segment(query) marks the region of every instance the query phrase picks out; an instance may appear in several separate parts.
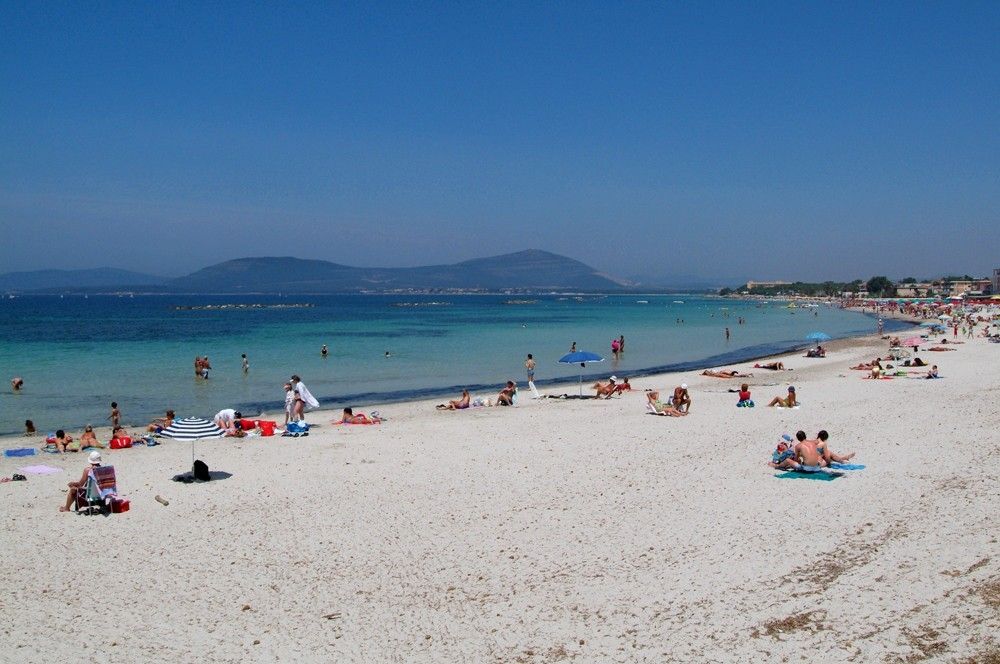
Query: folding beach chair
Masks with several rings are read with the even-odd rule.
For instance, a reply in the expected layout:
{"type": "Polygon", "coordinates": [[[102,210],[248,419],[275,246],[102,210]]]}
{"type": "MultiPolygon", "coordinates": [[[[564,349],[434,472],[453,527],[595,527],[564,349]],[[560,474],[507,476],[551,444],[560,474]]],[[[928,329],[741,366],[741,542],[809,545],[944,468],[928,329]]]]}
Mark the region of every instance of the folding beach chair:
{"type": "Polygon", "coordinates": [[[113,466],[100,466],[90,470],[85,486],[77,489],[75,508],[77,512],[85,512],[89,515],[96,511],[103,514],[111,513],[111,501],[117,494],[115,470],[113,466]]]}

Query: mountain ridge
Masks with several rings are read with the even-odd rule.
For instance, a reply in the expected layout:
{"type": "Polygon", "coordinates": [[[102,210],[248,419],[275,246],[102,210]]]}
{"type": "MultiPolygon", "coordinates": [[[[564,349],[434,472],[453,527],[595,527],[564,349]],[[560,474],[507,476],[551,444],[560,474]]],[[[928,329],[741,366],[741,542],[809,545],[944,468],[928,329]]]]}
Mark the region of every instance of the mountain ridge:
{"type": "Polygon", "coordinates": [[[538,249],[529,249],[513,253],[465,260],[458,263],[398,268],[348,266],[318,259],[272,256],[242,257],[221,262],[172,279],[108,268],[77,271],[46,270],[33,272],[0,274],[0,290],[12,291],[55,290],[131,289],[144,286],[155,292],[248,293],[316,293],[414,289],[493,290],[516,289],[532,290],[569,289],[592,290],[620,290],[631,286],[630,282],[607,274],[574,259],[538,249]],[[83,278],[82,273],[95,273],[83,278]],[[117,274],[118,280],[108,280],[117,274]]]}

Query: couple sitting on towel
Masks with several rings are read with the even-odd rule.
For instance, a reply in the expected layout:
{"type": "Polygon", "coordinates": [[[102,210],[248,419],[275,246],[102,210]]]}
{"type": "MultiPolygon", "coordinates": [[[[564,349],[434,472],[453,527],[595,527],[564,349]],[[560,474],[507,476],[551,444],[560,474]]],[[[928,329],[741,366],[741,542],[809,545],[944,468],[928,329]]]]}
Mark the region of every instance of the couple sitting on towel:
{"type": "Polygon", "coordinates": [[[806,472],[817,472],[833,463],[845,463],[851,460],[856,454],[838,455],[832,451],[828,442],[829,435],[824,429],[819,432],[816,439],[807,439],[805,433],[801,430],[796,433],[796,442],[793,446],[791,437],[785,434],[779,442],[769,465],[775,469],[784,470],[796,470],[806,472]]]}
{"type": "Polygon", "coordinates": [[[676,417],[688,415],[691,403],[691,399],[686,382],[675,388],[673,395],[666,404],[659,400],[659,391],[647,390],[647,400],[652,413],[663,416],[676,417]]]}
{"type": "Polygon", "coordinates": [[[613,395],[632,390],[627,377],[620,380],[615,375],[609,376],[609,382],[605,384],[598,381],[592,387],[596,393],[596,398],[601,398],[610,399],[613,395]]]}

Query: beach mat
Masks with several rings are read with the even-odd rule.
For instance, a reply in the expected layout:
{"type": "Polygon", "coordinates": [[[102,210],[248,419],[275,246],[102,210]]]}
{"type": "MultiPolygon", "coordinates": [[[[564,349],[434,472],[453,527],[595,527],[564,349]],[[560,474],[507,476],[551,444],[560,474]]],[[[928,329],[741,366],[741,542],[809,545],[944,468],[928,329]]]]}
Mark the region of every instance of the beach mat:
{"type": "Polygon", "coordinates": [[[4,450],[4,455],[9,458],[16,457],[20,457],[33,456],[36,454],[36,450],[33,448],[12,448],[4,450]]]}
{"type": "Polygon", "coordinates": [[[861,464],[853,464],[845,463],[832,462],[829,467],[837,470],[849,470],[853,471],[858,470],[862,470],[866,468],[866,466],[861,464]]]}
{"type": "Polygon", "coordinates": [[[63,472],[61,469],[45,465],[37,465],[33,466],[23,467],[19,469],[22,473],[38,475],[44,475],[57,474],[63,472]]]}
{"type": "Polygon", "coordinates": [[[805,479],[823,481],[830,481],[844,476],[844,473],[819,471],[817,472],[806,472],[794,470],[776,474],[773,476],[780,479],[805,479]]]}

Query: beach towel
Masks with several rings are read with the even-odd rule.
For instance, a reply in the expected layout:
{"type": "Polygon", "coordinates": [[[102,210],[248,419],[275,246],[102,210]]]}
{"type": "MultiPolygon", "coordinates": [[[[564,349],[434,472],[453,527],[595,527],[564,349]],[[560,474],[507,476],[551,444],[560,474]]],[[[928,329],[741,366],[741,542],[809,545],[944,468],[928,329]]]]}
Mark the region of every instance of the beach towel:
{"type": "Polygon", "coordinates": [[[797,470],[791,470],[775,474],[774,477],[781,479],[807,479],[823,481],[831,481],[844,475],[843,473],[838,472],[816,471],[812,472],[797,470]]]}
{"type": "Polygon", "coordinates": [[[319,403],[304,384],[300,381],[295,385],[295,390],[310,408],[319,408],[319,403]]]}
{"type": "Polygon", "coordinates": [[[831,462],[830,467],[831,468],[839,470],[862,470],[866,468],[866,465],[834,462],[831,462]]]}
{"type": "Polygon", "coordinates": [[[36,454],[36,450],[33,448],[12,448],[4,451],[4,455],[7,457],[18,457],[33,456],[36,454]]]}
{"type": "Polygon", "coordinates": [[[34,465],[36,466],[21,467],[20,471],[27,474],[46,475],[55,474],[63,472],[61,469],[44,465],[34,465]]]}

